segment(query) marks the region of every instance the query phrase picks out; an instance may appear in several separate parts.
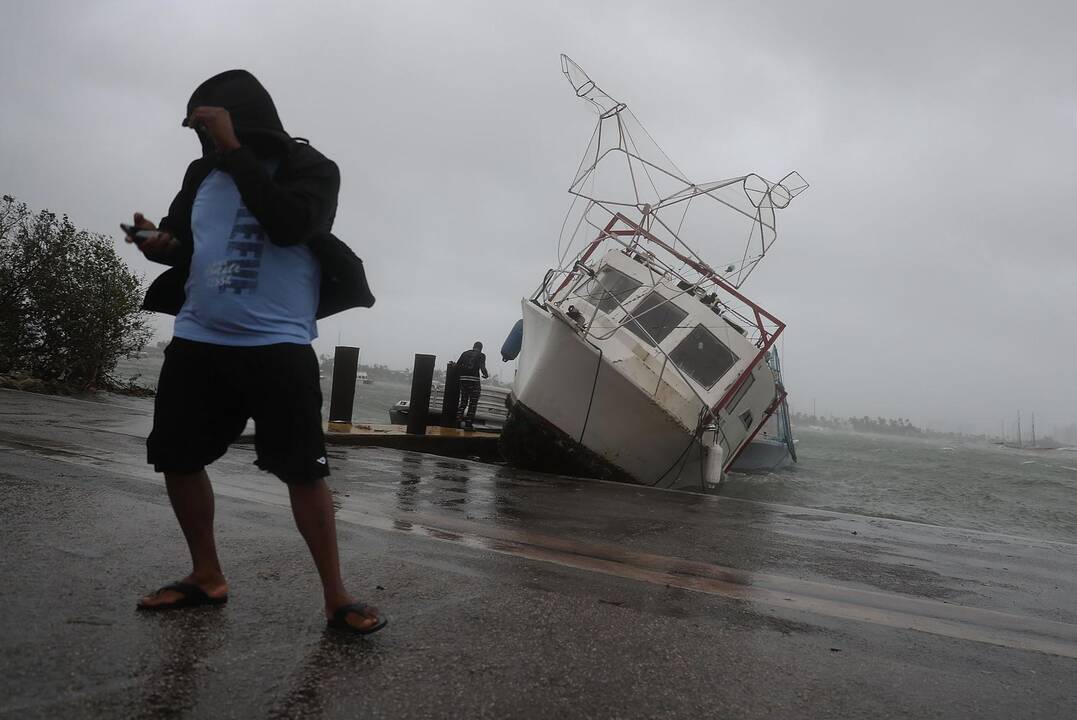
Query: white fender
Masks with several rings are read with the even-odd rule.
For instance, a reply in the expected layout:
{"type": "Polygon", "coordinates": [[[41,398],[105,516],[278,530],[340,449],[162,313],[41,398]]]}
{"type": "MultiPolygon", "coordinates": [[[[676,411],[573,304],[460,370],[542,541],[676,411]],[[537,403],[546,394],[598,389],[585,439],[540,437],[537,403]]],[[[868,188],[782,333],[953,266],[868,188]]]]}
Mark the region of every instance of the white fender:
{"type": "Polygon", "coordinates": [[[721,484],[723,477],[723,472],[724,450],[718,439],[718,432],[712,433],[712,441],[708,449],[705,464],[705,482],[712,488],[716,488],[721,484]]]}

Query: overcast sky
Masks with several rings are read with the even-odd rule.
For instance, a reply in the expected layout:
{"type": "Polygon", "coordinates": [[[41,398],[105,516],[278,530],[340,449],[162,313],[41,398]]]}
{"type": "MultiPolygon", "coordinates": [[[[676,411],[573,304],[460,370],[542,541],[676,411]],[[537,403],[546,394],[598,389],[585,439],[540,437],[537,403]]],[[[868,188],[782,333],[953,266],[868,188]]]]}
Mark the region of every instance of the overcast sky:
{"type": "MultiPolygon", "coordinates": [[[[496,349],[551,264],[572,178],[596,120],[560,75],[559,52],[570,54],[609,94],[626,103],[684,173],[699,182],[756,172],[773,180],[798,169],[812,186],[778,217],[779,240],[744,290],[789,325],[784,345],[787,382],[795,408],[838,414],[899,416],[940,428],[998,431],[1002,419],[1035,410],[1040,433],[1077,421],[1076,243],[1077,11],[1074,3],[908,2],[433,2],[65,2],[5,1],[0,63],[0,191],[68,215],[80,226],[113,235],[134,210],[162,216],[198,146],[193,132],[179,127],[189,94],[205,77],[236,66],[252,70],[272,93],[287,131],[305,138],[339,164],[343,180],[335,232],[363,258],[378,301],[374,309],[351,311],[320,323],[320,352],[340,342],[362,346],[364,362],[406,367],[415,352],[436,353],[439,366],[481,338],[493,372],[512,378],[496,349]]],[[[160,270],[124,245],[122,256],[150,279],[160,270]]],[[[168,338],[172,319],[160,319],[160,333],[168,338]]]]}

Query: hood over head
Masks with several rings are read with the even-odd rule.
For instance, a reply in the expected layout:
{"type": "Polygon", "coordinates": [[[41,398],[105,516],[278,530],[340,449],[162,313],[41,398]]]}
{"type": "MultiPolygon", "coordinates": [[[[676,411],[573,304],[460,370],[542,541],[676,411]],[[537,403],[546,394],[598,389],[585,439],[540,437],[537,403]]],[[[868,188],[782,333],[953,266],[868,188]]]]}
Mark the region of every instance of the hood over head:
{"type": "MultiPolygon", "coordinates": [[[[186,119],[195,108],[201,106],[223,107],[229,111],[236,134],[241,142],[259,145],[285,145],[292,140],[284,130],[272,99],[264,87],[250,72],[240,69],[224,71],[199,84],[187,104],[187,114],[182,124],[187,127],[186,119]]],[[[203,132],[198,132],[204,154],[210,154],[214,150],[211,139],[203,132]]]]}

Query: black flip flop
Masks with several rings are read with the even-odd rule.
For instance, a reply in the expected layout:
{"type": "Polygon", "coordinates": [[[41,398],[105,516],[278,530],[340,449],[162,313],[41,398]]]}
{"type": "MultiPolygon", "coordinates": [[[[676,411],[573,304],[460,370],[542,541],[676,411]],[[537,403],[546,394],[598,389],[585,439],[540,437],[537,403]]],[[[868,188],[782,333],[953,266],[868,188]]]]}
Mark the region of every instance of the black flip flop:
{"type": "Polygon", "coordinates": [[[144,611],[157,611],[225,604],[228,599],[227,595],[220,597],[211,597],[200,587],[190,583],[174,582],[157,590],[152,596],[157,596],[166,591],[173,591],[181,593],[181,598],[169,603],[154,605],[146,605],[138,604],[136,609],[144,611]]]}
{"type": "Polygon", "coordinates": [[[364,603],[357,602],[340,607],[334,612],[333,617],[327,620],[327,625],[331,628],[348,631],[360,635],[367,635],[379,631],[388,624],[388,619],[374,608],[364,603]],[[373,625],[363,629],[357,628],[347,622],[347,616],[350,612],[369,618],[373,612],[379,620],[373,625]]]}

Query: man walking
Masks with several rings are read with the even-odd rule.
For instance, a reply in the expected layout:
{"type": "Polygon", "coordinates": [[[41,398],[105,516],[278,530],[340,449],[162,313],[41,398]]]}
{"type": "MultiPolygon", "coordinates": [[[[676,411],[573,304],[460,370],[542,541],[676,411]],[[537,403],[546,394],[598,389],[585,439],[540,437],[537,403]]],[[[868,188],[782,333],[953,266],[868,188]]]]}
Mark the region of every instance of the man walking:
{"type": "Polygon", "coordinates": [[[226,603],[229,589],[218,558],[214,534],[214,498],[206,467],[223,455],[252,417],[256,424],[256,465],[287,484],[295,522],[309,548],[321,580],[328,624],[365,635],[383,628],[387,619],[346,592],[340,572],[333,506],[325,478],[329,472],[321,424],[321,394],[317,359],[310,343],[317,336],[316,319],[347,308],[374,304],[359,259],[330,232],[336,211],[340,175],[336,165],[304,142],[285,134],[271,97],[250,72],[233,70],[212,77],[194,90],[183,124],[196,130],[204,153],[188,167],[179,192],[158,229],[138,212],[133,216],[141,237],[127,236],[151,260],[173,266],[150,285],[143,308],[175,315],[174,336],[167,348],[156,395],[153,428],[147,441],[148,461],[164,476],[168,495],[190,551],[193,569],[186,577],[140,599],[139,610],[164,610],[226,603]]]}
{"type": "Polygon", "coordinates": [[[482,352],[483,346],[481,342],[475,342],[472,350],[466,351],[459,358],[456,365],[456,371],[458,375],[460,391],[460,402],[457,414],[458,424],[463,420],[462,426],[467,429],[473,429],[473,424],[481,391],[479,373],[484,379],[489,377],[485,364],[485,356],[482,352]]]}

